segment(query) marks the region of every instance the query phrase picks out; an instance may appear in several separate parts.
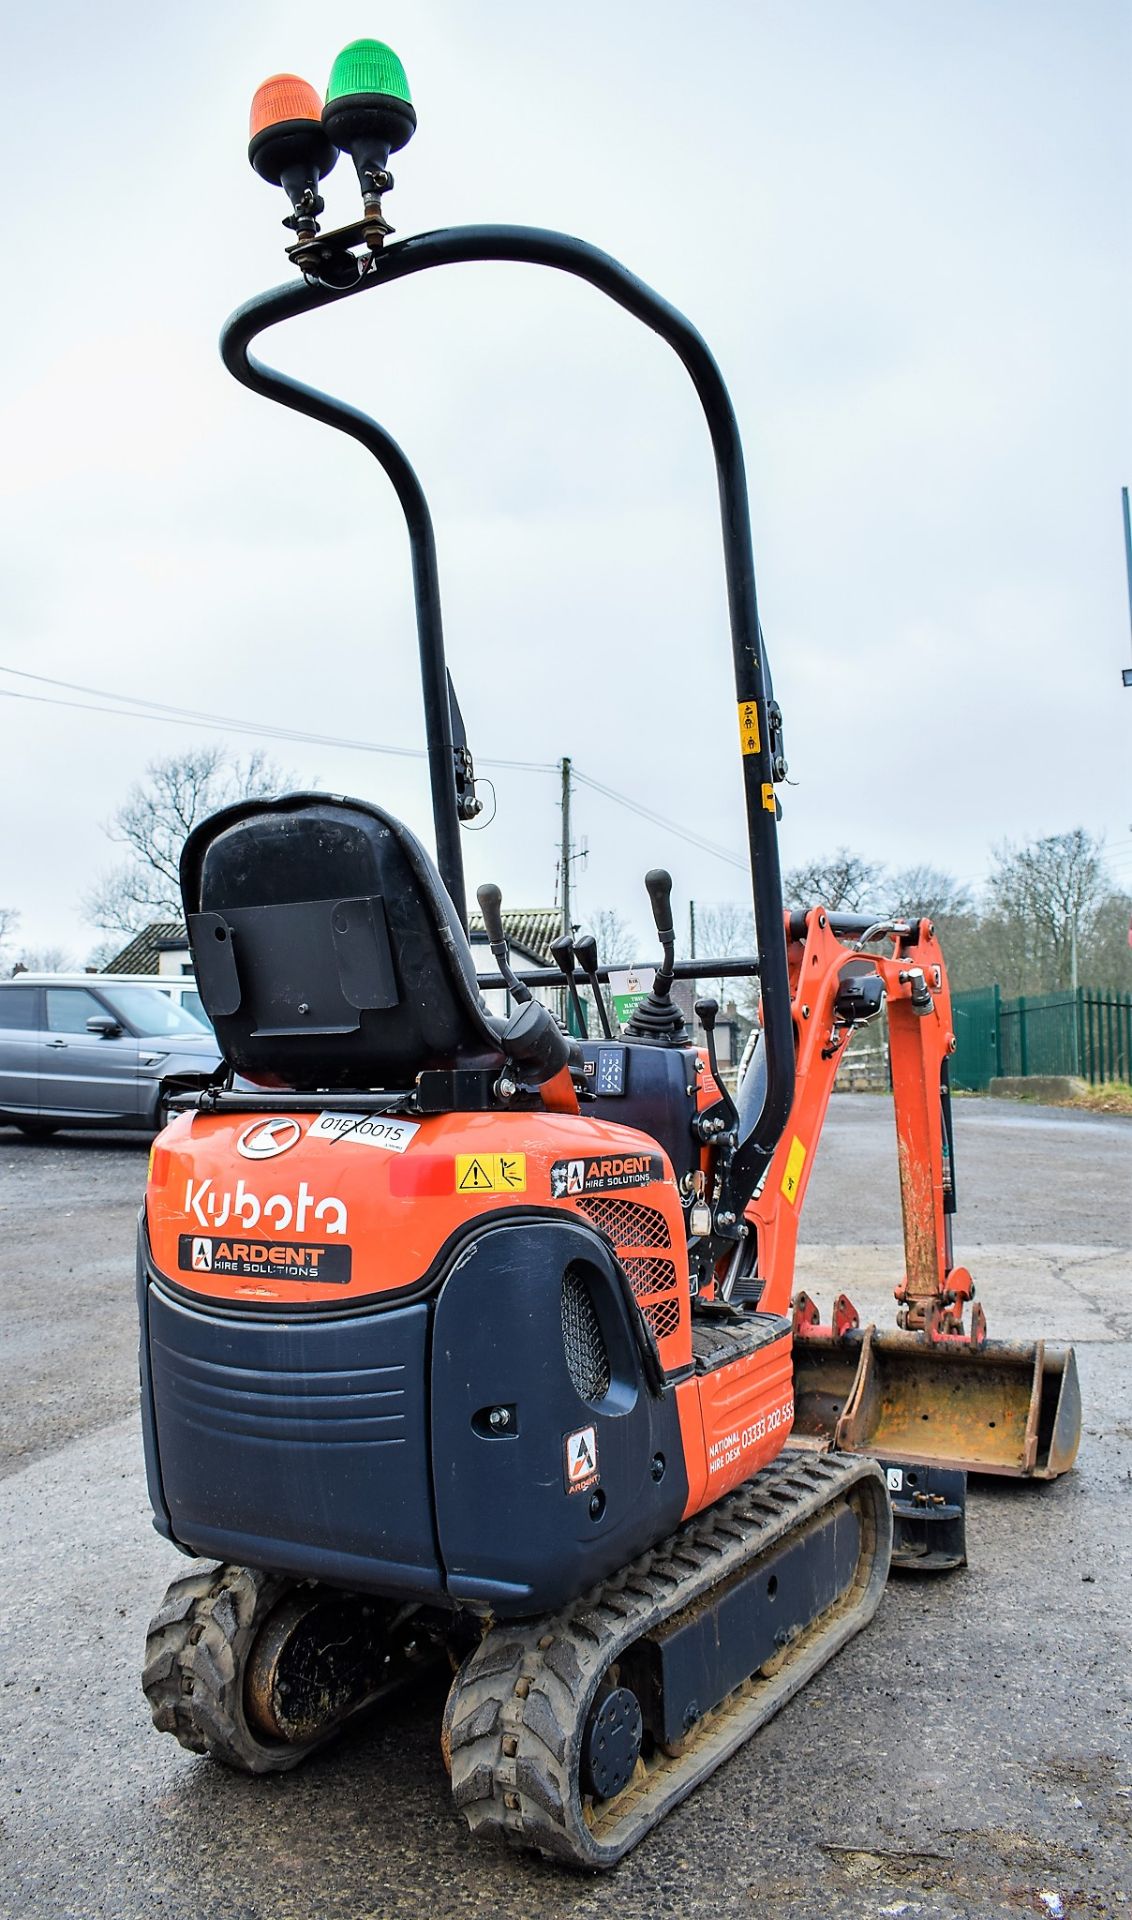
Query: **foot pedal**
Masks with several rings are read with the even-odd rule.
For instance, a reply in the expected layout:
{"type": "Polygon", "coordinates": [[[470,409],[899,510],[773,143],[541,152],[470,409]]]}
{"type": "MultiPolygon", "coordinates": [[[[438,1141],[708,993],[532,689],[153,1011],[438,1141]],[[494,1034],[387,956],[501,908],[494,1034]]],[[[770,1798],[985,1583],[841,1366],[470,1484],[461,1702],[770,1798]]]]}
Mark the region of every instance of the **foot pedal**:
{"type": "Polygon", "coordinates": [[[894,1522],[892,1567],[909,1572],[937,1572],[953,1570],[966,1565],[965,1518],[967,1476],[965,1471],[884,1461],[884,1468],[894,1522]]]}

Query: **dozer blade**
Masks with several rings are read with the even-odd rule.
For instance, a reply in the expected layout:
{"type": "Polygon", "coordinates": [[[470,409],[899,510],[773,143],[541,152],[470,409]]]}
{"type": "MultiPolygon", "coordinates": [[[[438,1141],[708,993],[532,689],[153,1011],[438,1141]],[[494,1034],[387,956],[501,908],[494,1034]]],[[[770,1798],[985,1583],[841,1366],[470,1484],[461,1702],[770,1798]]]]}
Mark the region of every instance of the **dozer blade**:
{"type": "Polygon", "coordinates": [[[1020,1478],[1053,1479],[1072,1467],[1080,1440],[1081,1402],[1073,1347],[990,1340],[980,1347],[933,1345],[916,1333],[878,1332],[872,1326],[835,1337],[824,1333],[795,1341],[795,1441],[823,1443],[837,1450],[891,1460],[1020,1478]]]}

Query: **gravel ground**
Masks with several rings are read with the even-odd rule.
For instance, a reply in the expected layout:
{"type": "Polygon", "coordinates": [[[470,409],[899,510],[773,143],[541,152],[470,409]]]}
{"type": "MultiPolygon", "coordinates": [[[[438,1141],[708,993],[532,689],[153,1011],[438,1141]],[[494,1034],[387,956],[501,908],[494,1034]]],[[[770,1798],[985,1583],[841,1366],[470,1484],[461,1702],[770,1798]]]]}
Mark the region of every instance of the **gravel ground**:
{"type": "MultiPolygon", "coordinates": [[[[785,1920],[997,1920],[1015,1915],[1132,1916],[1132,1644],[1132,1406],[1130,1402],[1132,1121],[967,1100],[957,1108],[961,1254],[975,1271],[993,1334],[1074,1339],[1081,1369],[1086,1429],[1077,1471],[1047,1488],[975,1483],[968,1508],[969,1569],[937,1581],[893,1579],[875,1625],[609,1878],[570,1878],[529,1858],[473,1847],[449,1804],[435,1740],[442,1696],[425,1692],[290,1775],[256,1782],[228,1774],[153,1732],[137,1680],[145,1624],[168,1579],[186,1564],[150,1531],[134,1409],[133,1220],[144,1178],[147,1141],[78,1134],[39,1144],[0,1132],[0,1525],[6,1577],[0,1611],[0,1914],[35,1920],[194,1915],[199,1920],[352,1920],[538,1912],[544,1918],[785,1915],[785,1920]]],[[[825,1301],[843,1286],[868,1316],[890,1320],[890,1289],[901,1267],[890,1103],[862,1095],[835,1099],[807,1203],[800,1278],[825,1301]]]]}

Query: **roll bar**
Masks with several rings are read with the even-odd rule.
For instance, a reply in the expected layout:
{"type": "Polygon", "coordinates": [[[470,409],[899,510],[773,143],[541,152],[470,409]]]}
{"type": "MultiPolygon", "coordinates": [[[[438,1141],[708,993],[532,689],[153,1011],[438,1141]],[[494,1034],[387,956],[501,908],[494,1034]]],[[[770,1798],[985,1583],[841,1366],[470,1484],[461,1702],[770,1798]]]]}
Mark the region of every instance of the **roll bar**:
{"type": "Polygon", "coordinates": [[[377,422],[353,407],[259,362],[248,349],[260,333],[286,320],[433,267],[496,260],[547,267],[582,278],[656,333],[674,350],[693,382],[709,429],[717,472],[735,687],[741,733],[745,807],[761,985],[767,1073],[765,1097],[737,1149],[731,1173],[736,1192],[753,1192],[784,1129],[794,1095],[794,1050],[774,789],[778,728],[759,624],[745,469],[737,420],[721,373],[704,339],[684,316],[609,255],[573,237],[542,229],[503,225],[473,225],[414,236],[386,247],[358,266],[358,278],[343,287],[300,279],[264,293],[239,307],[223,327],[220,344],[224,365],[242,385],[343,432],[367,447],[391,479],[406,517],[411,549],[438,867],[465,927],[467,915],[454,774],[452,714],[447,681],[434,532],[423,488],[401,448],[377,422]]]}

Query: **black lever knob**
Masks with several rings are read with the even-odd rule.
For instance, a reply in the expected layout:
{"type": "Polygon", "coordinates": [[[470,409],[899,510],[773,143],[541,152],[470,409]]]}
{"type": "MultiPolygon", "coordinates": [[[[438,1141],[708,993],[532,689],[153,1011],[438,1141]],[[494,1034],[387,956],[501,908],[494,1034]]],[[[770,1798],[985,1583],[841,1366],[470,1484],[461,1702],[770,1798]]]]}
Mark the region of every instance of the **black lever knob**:
{"type": "Polygon", "coordinates": [[[714,998],[703,998],[695,1001],[695,1012],[704,1031],[710,1069],[719,1092],[719,1104],[707,1113],[700,1115],[695,1129],[701,1138],[709,1139],[724,1132],[732,1132],[738,1128],[738,1112],[720,1074],[715,1039],[715,1029],[720,1003],[714,998]]]}
{"type": "Polygon", "coordinates": [[[550,951],[566,982],[566,986],[578,1036],[588,1039],[588,1027],[580,999],[575,974],[575,951],[573,937],[569,932],[564,932],[551,943],[550,951]]]}
{"type": "Polygon", "coordinates": [[[597,977],[598,951],[596,938],[592,932],[582,931],[574,936],[574,950],[576,958],[586,977],[592,993],[603,1033],[606,1038],[612,1038],[612,1029],[607,1008],[597,977]]]}
{"type": "Polygon", "coordinates": [[[489,942],[493,949],[497,946],[506,944],[502,921],[502,897],[500,888],[495,883],[486,883],[477,888],[477,899],[483,919],[489,942]]]}
{"type": "Polygon", "coordinates": [[[675,939],[671,904],[672,880],[670,873],[663,869],[651,869],[645,875],[645,885],[648,892],[656,929],[663,946],[675,939]]]}
{"type": "Polygon", "coordinates": [[[588,975],[595,971],[598,963],[598,957],[596,937],[592,933],[583,931],[575,937],[573,945],[575,956],[584,973],[588,975]]]}
{"type": "Polygon", "coordinates": [[[675,938],[671,902],[672,878],[665,869],[652,869],[644,876],[657,932],[662,948],[662,964],[654,975],[653,994],[657,999],[664,1000],[668,998],[672,984],[675,948],[675,938]]]}
{"type": "Polygon", "coordinates": [[[510,965],[509,948],[502,922],[502,897],[500,888],[495,883],[485,883],[477,889],[477,897],[490,947],[506,986],[514,999],[523,1004],[533,999],[530,988],[518,979],[510,965]]]}
{"type": "Polygon", "coordinates": [[[564,932],[551,943],[550,951],[555,963],[563,974],[568,977],[573,973],[574,953],[574,943],[570,933],[564,932]]]}

